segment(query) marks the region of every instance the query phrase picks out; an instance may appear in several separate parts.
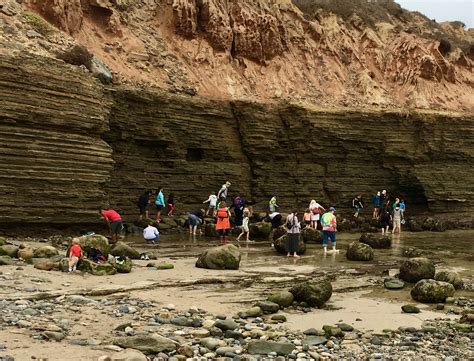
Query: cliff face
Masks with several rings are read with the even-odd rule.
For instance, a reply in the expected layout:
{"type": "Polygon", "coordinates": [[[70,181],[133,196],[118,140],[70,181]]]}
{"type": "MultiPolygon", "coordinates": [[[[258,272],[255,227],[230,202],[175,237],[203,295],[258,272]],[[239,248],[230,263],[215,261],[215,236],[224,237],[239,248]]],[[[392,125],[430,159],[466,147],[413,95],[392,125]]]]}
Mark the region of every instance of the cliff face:
{"type": "Polygon", "coordinates": [[[1,86],[0,109],[0,223],[33,223],[70,224],[95,222],[97,205],[107,200],[130,221],[137,216],[136,199],[144,189],[164,186],[166,193],[175,192],[180,212],[194,208],[227,179],[233,183],[233,191],[256,203],[256,209],[264,209],[270,196],[276,193],[283,208],[297,205],[304,207],[314,197],[326,205],[332,204],[344,212],[355,193],[362,193],[366,199],[376,190],[386,188],[390,193],[403,195],[411,211],[471,218],[474,207],[473,171],[474,143],[474,124],[472,115],[421,112],[409,114],[390,112],[339,110],[330,111],[294,103],[271,105],[240,101],[223,101],[115,86],[105,88],[85,71],[48,58],[1,54],[0,59],[1,86]]]}
{"type": "Polygon", "coordinates": [[[197,93],[201,96],[222,99],[250,99],[262,101],[302,100],[323,106],[348,106],[360,108],[403,108],[448,109],[456,111],[474,111],[473,85],[474,37],[459,24],[437,24],[418,13],[410,13],[391,1],[373,2],[359,0],[349,1],[253,0],[241,1],[219,0],[144,0],[137,2],[122,0],[49,0],[45,1],[25,0],[21,7],[13,0],[4,1],[19,8],[10,17],[0,13],[7,26],[1,29],[8,43],[39,54],[55,56],[74,44],[83,44],[114,72],[115,82],[137,86],[166,88],[178,92],[197,93]]]}

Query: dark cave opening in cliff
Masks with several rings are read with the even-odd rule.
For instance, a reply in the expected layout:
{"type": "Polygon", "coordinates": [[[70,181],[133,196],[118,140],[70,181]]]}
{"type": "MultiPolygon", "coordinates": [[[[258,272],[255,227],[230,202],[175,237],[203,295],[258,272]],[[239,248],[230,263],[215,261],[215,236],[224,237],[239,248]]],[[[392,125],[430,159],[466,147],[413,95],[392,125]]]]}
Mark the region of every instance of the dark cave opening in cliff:
{"type": "Polygon", "coordinates": [[[200,148],[188,148],[187,150],[186,157],[186,161],[194,162],[203,160],[204,154],[204,150],[200,148]]]}

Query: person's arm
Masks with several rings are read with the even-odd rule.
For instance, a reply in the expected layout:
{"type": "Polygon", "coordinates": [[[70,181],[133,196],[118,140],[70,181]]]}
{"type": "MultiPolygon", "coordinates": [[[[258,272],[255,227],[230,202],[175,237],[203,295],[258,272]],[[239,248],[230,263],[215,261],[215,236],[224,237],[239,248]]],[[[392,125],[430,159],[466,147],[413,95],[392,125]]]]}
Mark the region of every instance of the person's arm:
{"type": "Polygon", "coordinates": [[[205,201],[204,200],[203,205],[205,203],[209,203],[211,201],[211,197],[210,197],[205,201]]]}

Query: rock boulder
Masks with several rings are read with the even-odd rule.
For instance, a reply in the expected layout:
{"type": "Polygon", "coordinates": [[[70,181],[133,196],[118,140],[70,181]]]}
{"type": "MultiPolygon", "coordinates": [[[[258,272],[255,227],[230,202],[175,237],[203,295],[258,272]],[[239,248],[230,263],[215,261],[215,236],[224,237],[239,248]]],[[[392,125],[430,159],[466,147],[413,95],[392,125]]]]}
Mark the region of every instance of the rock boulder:
{"type": "Polygon", "coordinates": [[[103,255],[107,258],[110,252],[110,246],[107,238],[101,235],[96,235],[89,236],[82,236],[77,238],[82,249],[87,255],[93,249],[99,250],[103,255]]]}
{"type": "Polygon", "coordinates": [[[294,300],[294,297],[292,293],[288,291],[281,291],[283,292],[275,293],[273,294],[268,297],[268,301],[273,302],[284,308],[291,306],[294,300]]]}
{"type": "Polygon", "coordinates": [[[239,250],[236,246],[230,244],[228,245],[211,248],[206,250],[201,254],[196,262],[196,267],[200,268],[213,269],[238,269],[240,264],[241,254],[239,250]]]}
{"type": "Polygon", "coordinates": [[[116,274],[116,268],[115,270],[114,266],[109,263],[105,262],[106,263],[97,263],[85,258],[79,262],[78,268],[83,271],[86,272],[90,273],[97,276],[112,275],[116,274]]]}
{"type": "Polygon", "coordinates": [[[0,246],[0,256],[8,256],[12,258],[17,258],[17,253],[19,248],[17,246],[6,244],[7,245],[0,246]]]}
{"type": "Polygon", "coordinates": [[[135,349],[141,351],[145,353],[151,353],[168,352],[176,350],[177,345],[174,341],[170,339],[157,334],[152,334],[148,335],[140,335],[132,336],[118,337],[112,340],[112,344],[125,348],[130,348],[135,349]]]}
{"type": "Polygon", "coordinates": [[[402,264],[400,268],[400,278],[407,282],[415,283],[423,279],[430,279],[434,278],[435,274],[435,266],[433,262],[426,258],[422,257],[418,257],[405,260],[402,264]]]}
{"type": "Polygon", "coordinates": [[[57,249],[55,247],[51,246],[43,246],[39,248],[37,248],[34,252],[34,257],[37,258],[50,258],[59,255],[59,253],[57,249]]]}
{"type": "Polygon", "coordinates": [[[438,281],[447,282],[453,285],[455,289],[462,289],[463,287],[463,281],[459,274],[457,272],[449,271],[438,271],[440,272],[436,272],[434,279],[438,281]]]}
{"type": "Polygon", "coordinates": [[[290,292],[294,295],[294,299],[299,302],[306,302],[309,306],[313,307],[317,307],[321,308],[330,298],[332,294],[332,287],[331,283],[327,280],[322,280],[318,281],[311,281],[299,284],[290,289],[290,292]]]}
{"type": "Polygon", "coordinates": [[[118,241],[116,244],[111,247],[110,252],[113,256],[127,257],[131,259],[140,259],[140,252],[136,249],[132,247],[121,241],[118,241]]]}
{"type": "MultiPolygon", "coordinates": [[[[285,234],[273,242],[274,247],[277,252],[281,254],[287,254],[287,250],[286,246],[287,242],[287,235],[285,234]]],[[[306,247],[305,243],[301,237],[300,236],[300,241],[299,239],[297,254],[301,255],[305,253],[306,249],[306,247]]]]}
{"type": "Polygon", "coordinates": [[[250,232],[250,236],[254,239],[268,239],[272,231],[271,223],[262,221],[262,222],[253,223],[249,225],[250,232]]]}
{"type": "Polygon", "coordinates": [[[346,256],[348,260],[359,261],[369,261],[373,260],[374,254],[372,247],[364,243],[358,242],[357,241],[349,244],[347,250],[346,256]]]}
{"type": "Polygon", "coordinates": [[[444,303],[447,297],[451,297],[454,296],[455,290],[454,286],[450,283],[438,281],[431,279],[422,279],[416,283],[415,287],[411,291],[411,295],[413,299],[420,302],[429,303],[444,303]]]}
{"type": "Polygon", "coordinates": [[[365,233],[360,236],[359,242],[363,243],[368,245],[374,249],[378,249],[389,248],[391,247],[391,238],[387,236],[381,236],[377,234],[369,233],[365,233]]]}
{"type": "Polygon", "coordinates": [[[319,244],[322,243],[323,237],[323,232],[319,230],[310,227],[306,227],[301,230],[301,236],[304,242],[307,243],[315,243],[319,244]]]}
{"type": "Polygon", "coordinates": [[[276,342],[261,340],[248,342],[247,351],[250,354],[261,354],[266,355],[272,352],[274,352],[279,355],[288,355],[297,347],[293,344],[288,342],[276,342]]]}

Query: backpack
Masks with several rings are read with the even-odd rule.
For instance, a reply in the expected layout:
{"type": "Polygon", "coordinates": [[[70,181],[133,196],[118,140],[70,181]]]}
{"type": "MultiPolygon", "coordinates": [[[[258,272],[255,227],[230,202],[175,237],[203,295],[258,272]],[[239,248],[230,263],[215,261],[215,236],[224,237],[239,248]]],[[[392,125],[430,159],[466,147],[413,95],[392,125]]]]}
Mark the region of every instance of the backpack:
{"type": "Polygon", "coordinates": [[[312,209],[312,214],[315,215],[320,214],[320,211],[319,207],[316,207],[312,209]]]}

